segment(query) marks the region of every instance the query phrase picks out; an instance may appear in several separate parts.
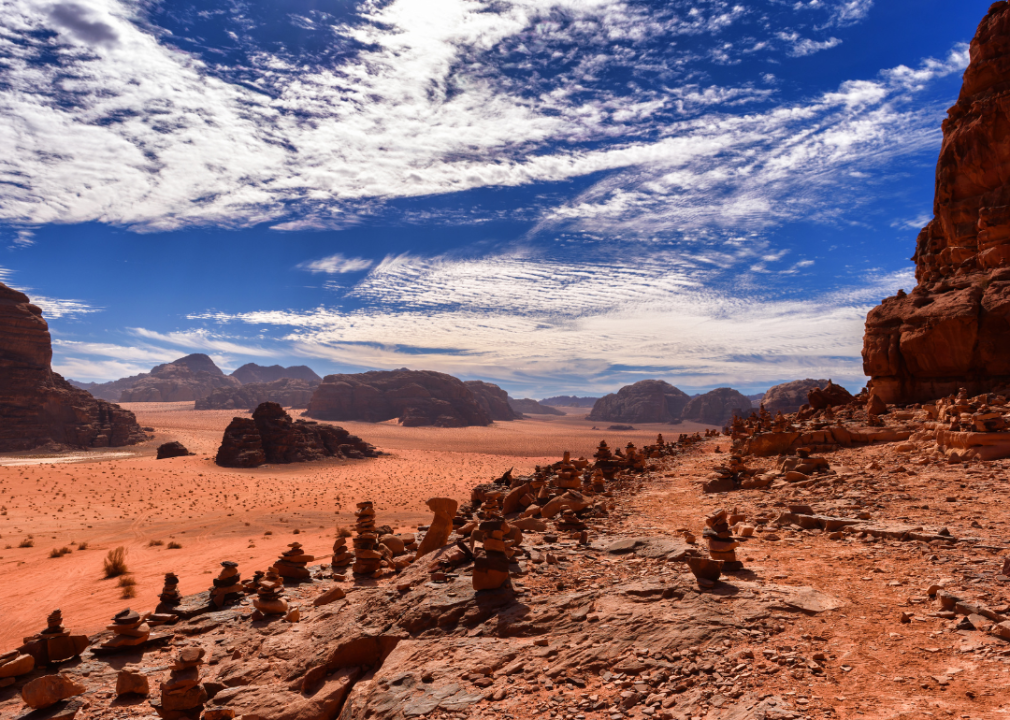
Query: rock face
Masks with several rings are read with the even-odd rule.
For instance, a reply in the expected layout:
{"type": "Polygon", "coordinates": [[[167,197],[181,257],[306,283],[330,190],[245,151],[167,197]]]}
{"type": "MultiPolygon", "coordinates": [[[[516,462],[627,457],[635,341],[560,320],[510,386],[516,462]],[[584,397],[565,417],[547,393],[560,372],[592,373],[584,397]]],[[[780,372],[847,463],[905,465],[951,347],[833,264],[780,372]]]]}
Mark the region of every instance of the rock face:
{"type": "Polygon", "coordinates": [[[157,459],[168,459],[176,457],[180,457],[194,455],[183,444],[177,441],[162,444],[157,450],[157,459]]]}
{"type": "Polygon", "coordinates": [[[615,394],[609,394],[597,400],[587,419],[595,421],[634,423],[671,423],[680,421],[684,409],[691,398],[685,393],[662,380],[644,380],[631,385],[623,387],[615,394]]]}
{"type": "Polygon", "coordinates": [[[480,403],[470,388],[456,378],[446,374],[430,371],[395,370],[348,374],[327,375],[316,390],[305,413],[306,416],[322,420],[381,422],[397,418],[405,426],[459,427],[491,424],[492,418],[480,403]]]}
{"type": "Polygon", "coordinates": [[[731,421],[734,414],[744,417],[749,415],[752,407],[749,398],[730,388],[720,388],[690,399],[682,414],[682,419],[694,421],[711,425],[725,425],[731,421]]]}
{"type": "Polygon", "coordinates": [[[313,387],[321,382],[322,378],[310,368],[306,366],[293,366],[286,368],[279,365],[267,366],[260,366],[254,363],[247,363],[236,370],[230,375],[246,385],[251,384],[271,383],[283,379],[299,380],[312,384],[313,387]]]}
{"type": "Polygon", "coordinates": [[[378,453],[373,446],[339,427],[301,420],[293,421],[278,403],[266,402],[258,407],[251,418],[234,418],[226,430],[215,461],[219,466],[250,468],[266,463],[281,464],[318,460],[326,457],[349,458],[377,457],[378,453]]]}
{"type": "Polygon", "coordinates": [[[93,448],[129,445],[146,439],[133,413],[94,397],[86,391],[74,387],[51,369],[52,350],[50,333],[40,308],[30,303],[27,296],[0,283],[0,451],[28,450],[52,443],[69,446],[93,448]]]}
{"type": "Polygon", "coordinates": [[[825,379],[808,379],[798,380],[774,386],[767,391],[761,401],[767,411],[773,414],[780,411],[785,414],[797,412],[802,405],[807,404],[809,391],[824,387],[830,382],[825,379]]]}
{"type": "Polygon", "coordinates": [[[526,398],[517,400],[510,397],[508,402],[513,411],[520,414],[536,414],[563,415],[566,413],[532,399],[526,398]]]}
{"type": "Polygon", "coordinates": [[[902,291],[868,313],[862,362],[871,392],[887,403],[925,402],[966,388],[971,396],[1010,383],[1010,141],[1010,4],[997,1],[983,19],[970,46],[970,63],[964,75],[960,96],[943,123],[943,141],[937,167],[934,218],[919,234],[914,255],[917,284],[909,295],[902,291]]]}
{"type": "Polygon", "coordinates": [[[477,400],[487,412],[493,421],[510,421],[521,418],[521,413],[515,412],[511,405],[509,396],[503,389],[496,385],[481,381],[468,381],[464,383],[473,393],[477,400]]]}
{"type": "Polygon", "coordinates": [[[174,402],[193,401],[209,395],[215,389],[225,387],[239,388],[242,384],[237,379],[226,376],[206,354],[194,354],[179,359],[171,363],[157,366],[149,374],[138,376],[130,388],[123,390],[120,395],[119,402],[174,402]]]}
{"type": "Polygon", "coordinates": [[[264,402],[275,402],[285,407],[298,408],[306,408],[319,382],[285,378],[265,383],[252,383],[238,387],[217,388],[205,397],[195,400],[195,410],[224,409],[249,410],[254,409],[264,402]]]}
{"type": "Polygon", "coordinates": [[[559,396],[555,396],[541,400],[541,404],[556,407],[584,407],[591,408],[599,398],[595,397],[559,396]]]}

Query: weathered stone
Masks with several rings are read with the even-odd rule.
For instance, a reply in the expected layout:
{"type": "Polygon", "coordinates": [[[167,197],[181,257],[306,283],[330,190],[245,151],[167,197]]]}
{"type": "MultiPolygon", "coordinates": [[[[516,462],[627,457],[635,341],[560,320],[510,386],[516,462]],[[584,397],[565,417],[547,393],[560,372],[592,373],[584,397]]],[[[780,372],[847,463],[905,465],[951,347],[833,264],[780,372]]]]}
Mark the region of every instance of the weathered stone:
{"type": "Polygon", "coordinates": [[[427,501],[428,507],[435,515],[414,557],[419,558],[447,544],[453,530],[452,520],[458,508],[458,501],[448,498],[432,498],[427,501]]]}
{"type": "Polygon", "coordinates": [[[123,668],[117,675],[116,694],[119,695],[132,694],[148,695],[150,691],[150,684],[147,676],[133,670],[123,668]]]}
{"type": "Polygon", "coordinates": [[[44,676],[31,680],[22,687],[21,696],[26,705],[35,709],[43,708],[53,705],[58,702],[81,694],[86,691],[86,687],[62,675],[57,674],[44,676]]]}
{"type": "Polygon", "coordinates": [[[644,380],[621,388],[617,393],[607,395],[596,401],[587,419],[594,421],[621,422],[629,423],[666,422],[676,422],[680,420],[684,409],[690,400],[690,396],[662,380],[644,380]]]}

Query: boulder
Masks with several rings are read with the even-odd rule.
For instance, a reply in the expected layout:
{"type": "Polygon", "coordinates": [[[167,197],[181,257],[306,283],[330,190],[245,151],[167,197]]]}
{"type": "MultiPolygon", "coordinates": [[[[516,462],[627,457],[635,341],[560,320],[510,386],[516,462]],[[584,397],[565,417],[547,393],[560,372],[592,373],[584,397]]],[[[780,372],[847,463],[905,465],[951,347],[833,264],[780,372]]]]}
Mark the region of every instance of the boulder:
{"type": "Polygon", "coordinates": [[[310,368],[306,366],[293,366],[286,368],[279,365],[267,366],[260,366],[255,363],[247,363],[231,373],[231,377],[238,379],[243,385],[254,384],[265,384],[284,379],[296,380],[308,383],[314,387],[321,382],[322,378],[310,368]]]}
{"type": "Polygon", "coordinates": [[[835,384],[830,380],[823,388],[815,388],[809,391],[808,396],[808,403],[813,410],[817,410],[849,404],[855,398],[844,388],[835,384]]]}
{"type": "Polygon", "coordinates": [[[497,385],[481,381],[468,381],[464,383],[473,393],[477,400],[485,410],[491,419],[495,421],[509,421],[521,418],[521,413],[516,413],[511,406],[510,399],[505,391],[497,385]]]}
{"type": "Polygon", "coordinates": [[[260,405],[250,418],[234,418],[226,430],[215,461],[220,466],[249,468],[268,463],[282,464],[311,461],[328,457],[353,458],[376,457],[378,453],[373,446],[339,427],[301,420],[293,421],[279,404],[268,402],[260,405]]]}
{"type": "Polygon", "coordinates": [[[447,374],[430,371],[414,371],[402,369],[394,371],[376,371],[357,374],[328,375],[315,391],[304,416],[323,420],[381,422],[398,418],[403,426],[460,427],[491,424],[492,418],[475,396],[472,390],[461,381],[447,374]]]}
{"type": "Polygon", "coordinates": [[[46,708],[58,702],[81,694],[86,691],[86,687],[62,675],[57,674],[44,676],[31,680],[22,687],[21,696],[26,705],[34,709],[46,708]]]}
{"type": "Polygon", "coordinates": [[[146,436],[137,423],[134,414],[118,406],[92,396],[89,392],[76,388],[51,369],[52,347],[48,326],[40,308],[32,304],[27,296],[0,283],[0,451],[24,451],[51,444],[76,447],[95,448],[129,445],[146,440],[146,436]]]}
{"type": "Polygon", "coordinates": [[[684,409],[682,415],[682,419],[710,425],[723,426],[731,422],[734,414],[743,417],[748,417],[752,409],[750,399],[735,390],[728,388],[720,388],[690,399],[684,409]]]}
{"type": "Polygon", "coordinates": [[[177,457],[194,455],[180,442],[174,440],[173,442],[165,443],[158,447],[157,454],[157,459],[165,459],[177,457]]]}
{"type": "Polygon", "coordinates": [[[808,379],[792,381],[774,386],[767,391],[761,401],[767,411],[773,415],[778,412],[786,414],[797,412],[803,404],[807,404],[809,392],[814,389],[823,387],[828,384],[829,380],[825,379],[818,380],[808,379]]]}
{"type": "Polygon", "coordinates": [[[319,382],[299,379],[282,378],[271,382],[246,384],[238,387],[230,386],[215,389],[206,396],[195,401],[195,410],[229,409],[240,410],[249,410],[254,409],[264,402],[274,402],[284,407],[297,408],[306,408],[319,382]]]}
{"type": "Polygon", "coordinates": [[[535,414],[558,415],[560,416],[565,414],[564,412],[536,401],[528,398],[520,399],[516,399],[509,397],[508,402],[513,411],[519,414],[535,414]]]}
{"type": "Polygon", "coordinates": [[[150,691],[150,684],[147,676],[131,669],[125,668],[120,670],[117,677],[116,692],[117,696],[129,694],[148,695],[150,691]]]}
{"type": "Polygon", "coordinates": [[[970,47],[970,63],[964,74],[959,98],[942,124],[943,138],[937,165],[933,220],[919,233],[914,254],[916,285],[908,294],[903,289],[877,306],[867,316],[862,354],[864,374],[870,376],[869,389],[888,405],[927,402],[965,389],[973,396],[1010,383],[1010,265],[1010,145],[1006,141],[1006,120],[1010,110],[1010,5],[997,1],[982,20],[970,47]]]}
{"type": "Polygon", "coordinates": [[[621,388],[617,393],[607,395],[597,400],[588,416],[588,420],[630,423],[675,423],[680,421],[683,411],[691,398],[679,389],[662,380],[644,380],[621,388]]]}

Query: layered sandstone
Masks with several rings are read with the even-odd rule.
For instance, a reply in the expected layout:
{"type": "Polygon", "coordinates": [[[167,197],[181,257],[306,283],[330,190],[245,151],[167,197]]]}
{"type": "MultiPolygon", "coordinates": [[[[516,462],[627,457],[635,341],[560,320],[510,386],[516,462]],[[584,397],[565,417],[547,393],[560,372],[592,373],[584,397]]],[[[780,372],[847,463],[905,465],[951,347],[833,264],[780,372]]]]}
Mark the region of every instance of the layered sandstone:
{"type": "Polygon", "coordinates": [[[937,166],[933,221],[920,232],[914,256],[917,284],[910,294],[901,291],[868,313],[863,352],[864,372],[871,377],[870,391],[886,403],[924,402],[965,389],[971,394],[979,394],[1010,382],[1010,244],[1010,4],[999,1],[990,8],[970,46],[970,64],[964,75],[960,96],[943,123],[943,141],[937,166]]]}
{"type": "Polygon", "coordinates": [[[304,365],[300,366],[283,367],[279,365],[267,366],[261,366],[255,363],[247,363],[231,373],[231,377],[238,379],[242,384],[257,384],[272,383],[284,379],[300,380],[315,386],[321,382],[322,378],[310,368],[304,365]]]}
{"type": "Polygon", "coordinates": [[[510,421],[521,418],[521,413],[516,413],[511,405],[510,399],[506,391],[494,384],[481,381],[468,381],[464,383],[473,393],[477,400],[487,412],[493,421],[510,421]]]}
{"type": "Polygon", "coordinates": [[[167,364],[156,366],[145,376],[139,376],[130,388],[122,391],[119,402],[176,402],[193,401],[205,397],[218,388],[241,388],[241,382],[233,377],[226,376],[216,365],[211,358],[204,354],[192,354],[167,364]]]}
{"type": "Polygon", "coordinates": [[[695,421],[710,425],[720,426],[729,423],[734,415],[745,416],[750,414],[752,406],[749,398],[732,388],[719,388],[692,398],[685,407],[682,413],[682,419],[695,421]]]}
{"type": "Polygon", "coordinates": [[[761,401],[766,411],[773,414],[779,411],[786,414],[796,412],[804,405],[808,403],[808,394],[812,390],[824,387],[830,382],[826,379],[812,379],[808,378],[785,383],[774,386],[767,391],[761,401]]]}
{"type": "Polygon", "coordinates": [[[234,418],[226,430],[216,458],[217,465],[228,467],[256,467],[265,463],[281,464],[319,460],[327,457],[352,458],[376,457],[378,453],[373,446],[340,427],[301,420],[293,421],[278,403],[266,402],[257,407],[252,418],[234,418]]]}
{"type": "Polygon", "coordinates": [[[432,371],[395,370],[348,374],[327,375],[316,390],[304,415],[321,420],[381,422],[398,418],[403,426],[418,426],[460,427],[491,424],[492,418],[474,395],[471,389],[458,379],[449,375],[432,371]]]}
{"type": "Polygon", "coordinates": [[[49,444],[91,448],[129,445],[147,439],[132,413],[105,401],[96,399],[88,392],[74,387],[51,369],[52,352],[51,337],[41,309],[30,303],[27,296],[0,283],[0,451],[28,450],[49,444]]]}
{"type": "Polygon", "coordinates": [[[265,402],[275,402],[285,407],[298,408],[306,408],[319,382],[285,378],[271,382],[246,384],[239,387],[231,387],[217,388],[204,397],[196,400],[195,409],[200,410],[223,409],[252,410],[265,402]]]}
{"type": "Polygon", "coordinates": [[[683,411],[691,398],[684,392],[664,381],[658,380],[643,380],[628,386],[623,387],[616,393],[607,395],[596,401],[587,419],[595,421],[630,423],[675,423],[681,419],[683,411]]]}

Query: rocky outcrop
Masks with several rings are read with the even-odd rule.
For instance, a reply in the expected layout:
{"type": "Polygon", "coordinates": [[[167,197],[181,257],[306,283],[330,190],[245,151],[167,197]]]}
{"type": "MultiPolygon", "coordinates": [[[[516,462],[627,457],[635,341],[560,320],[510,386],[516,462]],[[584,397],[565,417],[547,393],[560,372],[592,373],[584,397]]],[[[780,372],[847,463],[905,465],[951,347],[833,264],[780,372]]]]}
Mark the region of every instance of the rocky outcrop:
{"type": "Polygon", "coordinates": [[[539,402],[544,405],[555,407],[584,407],[591,408],[599,398],[595,397],[559,396],[552,397],[543,399],[539,402]]]}
{"type": "Polygon", "coordinates": [[[1010,382],[1010,238],[1010,9],[1008,2],[996,2],[982,21],[970,47],[970,63],[964,75],[960,96],[943,123],[943,141],[937,166],[933,220],[919,234],[914,255],[917,284],[910,294],[901,291],[872,310],[867,317],[862,356],[865,375],[870,376],[869,390],[884,402],[901,404],[928,401],[966,389],[973,396],[1010,382]]]}
{"type": "Polygon", "coordinates": [[[787,414],[796,412],[808,402],[808,395],[811,390],[826,386],[830,380],[822,379],[813,379],[798,380],[774,386],[767,391],[761,401],[767,411],[773,414],[780,412],[787,414]]]}
{"type": "Polygon", "coordinates": [[[157,366],[147,375],[138,376],[133,385],[120,393],[120,402],[175,402],[194,401],[208,395],[215,389],[225,387],[241,388],[241,383],[237,379],[227,376],[216,366],[211,358],[204,354],[192,354],[170,363],[157,366]]]}
{"type": "Polygon", "coordinates": [[[685,407],[681,417],[685,420],[690,420],[710,425],[722,426],[730,422],[735,414],[744,417],[749,415],[752,407],[749,398],[730,388],[719,388],[691,399],[685,407]]]}
{"type": "Polygon", "coordinates": [[[564,415],[565,413],[555,408],[543,404],[533,399],[526,398],[522,399],[516,399],[509,397],[508,402],[513,411],[520,414],[536,414],[559,415],[564,415]]]}
{"type": "Polygon", "coordinates": [[[257,407],[252,418],[234,418],[226,430],[215,461],[219,466],[247,468],[256,467],[265,463],[281,464],[319,460],[327,457],[352,458],[376,457],[378,453],[373,446],[339,427],[302,420],[293,421],[278,403],[266,402],[257,407]]]}
{"type": "Polygon", "coordinates": [[[813,410],[819,410],[831,407],[835,407],[852,402],[854,398],[849,391],[829,380],[824,387],[812,389],[808,394],[808,403],[813,410]]]}
{"type": "Polygon", "coordinates": [[[231,373],[231,377],[238,379],[243,384],[255,384],[272,383],[284,379],[301,380],[315,386],[321,382],[322,378],[310,368],[304,365],[285,368],[279,365],[267,366],[260,366],[255,363],[247,363],[231,373]]]}
{"type": "Polygon", "coordinates": [[[236,387],[215,388],[208,396],[195,400],[195,410],[229,409],[251,411],[264,402],[275,402],[285,407],[296,408],[306,408],[315,390],[319,383],[287,378],[265,383],[253,383],[236,387]]]}
{"type": "Polygon", "coordinates": [[[492,418],[465,384],[451,375],[430,371],[394,370],[349,374],[327,375],[316,390],[304,415],[321,420],[381,422],[397,418],[403,426],[419,426],[460,427],[491,424],[492,418]]]}
{"type": "Polygon", "coordinates": [[[660,380],[644,380],[622,388],[617,393],[604,396],[595,403],[587,419],[597,421],[636,423],[674,423],[680,420],[684,409],[690,400],[688,395],[670,384],[660,380]]]}
{"type": "Polygon", "coordinates": [[[195,455],[191,452],[179,441],[165,443],[158,447],[157,452],[157,459],[168,459],[176,457],[195,455]]]}
{"type": "Polygon", "coordinates": [[[498,386],[493,384],[481,381],[468,381],[464,383],[471,391],[493,421],[508,421],[519,419],[522,415],[513,410],[507,392],[498,386]]]}
{"type": "Polygon", "coordinates": [[[0,451],[28,450],[49,444],[91,448],[129,445],[146,439],[133,413],[94,397],[86,391],[74,387],[51,369],[52,349],[50,332],[40,308],[30,303],[27,296],[0,283],[0,451]]]}

